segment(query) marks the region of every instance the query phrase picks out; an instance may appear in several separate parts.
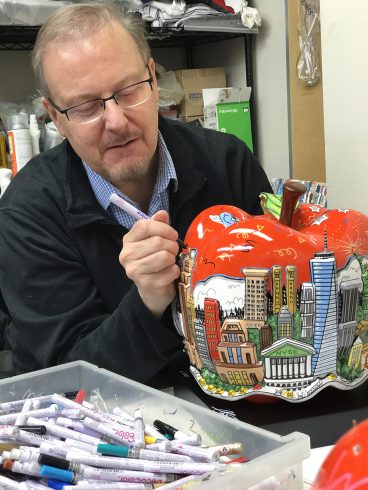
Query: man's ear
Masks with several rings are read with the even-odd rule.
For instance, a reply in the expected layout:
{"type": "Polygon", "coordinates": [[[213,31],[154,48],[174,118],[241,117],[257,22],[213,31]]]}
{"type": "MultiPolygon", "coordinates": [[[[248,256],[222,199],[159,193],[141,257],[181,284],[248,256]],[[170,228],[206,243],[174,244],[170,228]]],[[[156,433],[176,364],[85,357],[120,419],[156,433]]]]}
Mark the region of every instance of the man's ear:
{"type": "Polygon", "coordinates": [[[59,134],[64,137],[66,136],[64,129],[63,124],[60,120],[60,116],[61,116],[51,104],[47,98],[43,97],[41,99],[42,104],[47,112],[51,119],[54,123],[57,129],[59,134]]]}
{"type": "Polygon", "coordinates": [[[159,98],[158,91],[157,76],[156,78],[155,64],[154,59],[151,57],[148,61],[147,65],[148,65],[150,72],[152,76],[153,82],[152,81],[153,90],[155,97],[158,103],[159,98]]]}

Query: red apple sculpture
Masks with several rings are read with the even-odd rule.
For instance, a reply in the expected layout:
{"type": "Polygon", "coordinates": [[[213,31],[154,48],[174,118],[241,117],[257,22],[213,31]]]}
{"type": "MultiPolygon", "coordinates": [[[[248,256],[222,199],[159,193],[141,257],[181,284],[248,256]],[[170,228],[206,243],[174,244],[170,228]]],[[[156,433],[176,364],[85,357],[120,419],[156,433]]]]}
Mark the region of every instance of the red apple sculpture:
{"type": "Polygon", "coordinates": [[[200,213],[192,223],[185,238],[188,247],[180,256],[181,275],[179,281],[176,314],[190,361],[192,374],[205,393],[235,401],[256,394],[281,398],[295,402],[307,400],[327,386],[349,389],[359,386],[368,376],[368,217],[359,211],[347,209],[329,210],[318,205],[300,204],[294,213],[296,203],[306,188],[301,183],[289,180],[284,188],[280,220],[271,215],[251,216],[237,207],[225,205],[213,206],[200,213]]]}
{"type": "Polygon", "coordinates": [[[324,460],[315,480],[312,486],[312,490],[363,490],[368,488],[368,474],[367,470],[368,446],[368,419],[351,428],[340,438],[324,460]]]}

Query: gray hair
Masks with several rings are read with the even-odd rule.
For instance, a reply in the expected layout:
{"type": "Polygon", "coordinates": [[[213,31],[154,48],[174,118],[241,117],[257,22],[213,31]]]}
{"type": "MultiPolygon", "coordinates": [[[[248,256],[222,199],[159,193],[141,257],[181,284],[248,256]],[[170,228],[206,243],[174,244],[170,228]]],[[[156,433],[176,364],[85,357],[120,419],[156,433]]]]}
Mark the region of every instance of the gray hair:
{"type": "Polygon", "coordinates": [[[143,21],[138,15],[127,11],[121,3],[120,6],[117,2],[97,1],[89,1],[82,3],[69,5],[59,10],[54,14],[48,18],[39,31],[32,54],[32,62],[37,84],[43,96],[50,96],[49,89],[45,79],[43,65],[43,57],[50,43],[55,41],[60,42],[66,41],[72,39],[80,39],[96,32],[107,25],[117,22],[131,35],[136,44],[144,62],[146,64],[150,57],[150,48],[146,38],[145,25],[143,21]]]}

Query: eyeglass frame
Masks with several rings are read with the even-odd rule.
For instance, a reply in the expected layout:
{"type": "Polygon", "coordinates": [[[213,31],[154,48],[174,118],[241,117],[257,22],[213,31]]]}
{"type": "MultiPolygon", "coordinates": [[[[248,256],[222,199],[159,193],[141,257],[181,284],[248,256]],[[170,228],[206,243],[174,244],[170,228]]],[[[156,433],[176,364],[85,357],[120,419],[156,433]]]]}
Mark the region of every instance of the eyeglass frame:
{"type": "Polygon", "coordinates": [[[120,107],[124,109],[128,109],[139,105],[145,102],[147,99],[144,101],[134,105],[125,107],[120,106],[119,102],[116,99],[116,95],[120,92],[129,88],[145,83],[149,83],[151,91],[153,91],[153,77],[150,69],[148,65],[145,65],[149,73],[149,78],[124,87],[116,92],[110,96],[105,98],[98,98],[92,99],[70,107],[63,109],[54,103],[52,99],[49,96],[47,99],[54,109],[56,109],[60,114],[65,115],[68,121],[72,123],[68,115],[68,111],[84,104],[96,101],[101,101],[103,105],[103,110],[101,114],[98,118],[87,121],[84,123],[76,123],[79,124],[87,124],[96,121],[102,117],[105,111],[106,102],[110,100],[114,100],[116,104],[120,107]]]}

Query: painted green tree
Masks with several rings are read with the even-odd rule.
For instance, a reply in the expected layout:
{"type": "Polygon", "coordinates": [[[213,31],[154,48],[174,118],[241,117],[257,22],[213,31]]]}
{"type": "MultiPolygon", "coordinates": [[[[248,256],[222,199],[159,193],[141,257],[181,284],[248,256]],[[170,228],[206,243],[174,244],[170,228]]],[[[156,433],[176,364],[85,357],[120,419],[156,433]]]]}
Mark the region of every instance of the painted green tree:
{"type": "Polygon", "coordinates": [[[260,333],[258,329],[254,328],[249,328],[248,331],[248,338],[249,342],[253,342],[254,346],[255,344],[256,350],[257,358],[260,358],[261,354],[260,353],[260,333]]]}
{"type": "Polygon", "coordinates": [[[266,325],[267,325],[271,326],[272,330],[272,339],[274,343],[278,338],[278,328],[277,330],[278,322],[278,315],[276,314],[269,316],[266,321],[266,325]]]}
{"type": "Polygon", "coordinates": [[[302,322],[301,318],[301,314],[299,310],[297,310],[293,316],[294,323],[294,327],[293,338],[299,341],[301,340],[302,322]]]}

